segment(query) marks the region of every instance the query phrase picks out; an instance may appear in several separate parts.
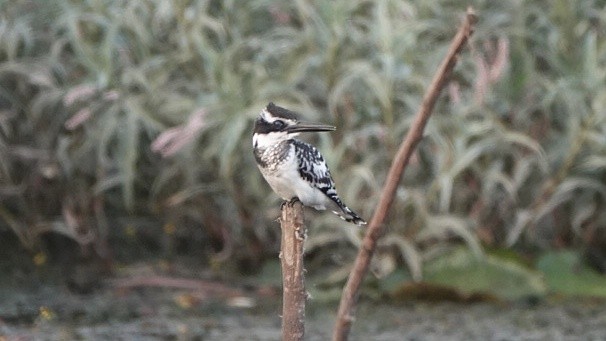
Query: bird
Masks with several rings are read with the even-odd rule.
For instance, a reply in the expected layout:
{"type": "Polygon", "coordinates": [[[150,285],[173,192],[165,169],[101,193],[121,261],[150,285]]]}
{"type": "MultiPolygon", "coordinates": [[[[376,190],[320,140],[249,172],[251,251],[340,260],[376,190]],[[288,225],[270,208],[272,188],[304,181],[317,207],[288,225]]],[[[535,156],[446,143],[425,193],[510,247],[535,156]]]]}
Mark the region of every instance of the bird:
{"type": "Polygon", "coordinates": [[[360,226],[367,224],[362,218],[344,204],[338,195],[335,184],[328,167],[321,153],[312,145],[294,138],[303,132],[318,132],[335,131],[336,127],[323,124],[300,122],[297,113],[270,102],[260,113],[255,121],[252,141],[254,156],[258,167],[263,176],[274,192],[287,202],[299,201],[305,206],[312,207],[317,210],[323,210],[329,208],[342,219],[360,226]]]}

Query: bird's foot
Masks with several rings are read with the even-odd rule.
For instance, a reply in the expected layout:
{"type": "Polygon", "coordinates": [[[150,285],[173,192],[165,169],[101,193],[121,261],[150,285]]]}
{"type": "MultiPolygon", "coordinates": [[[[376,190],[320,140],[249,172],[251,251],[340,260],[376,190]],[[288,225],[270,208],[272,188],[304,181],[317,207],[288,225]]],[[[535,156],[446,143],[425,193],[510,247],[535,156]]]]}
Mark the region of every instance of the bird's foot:
{"type": "Polygon", "coordinates": [[[283,209],[285,205],[289,205],[287,206],[292,207],[296,202],[300,202],[299,198],[297,197],[293,197],[293,198],[289,200],[283,201],[281,205],[281,209],[283,209]]]}

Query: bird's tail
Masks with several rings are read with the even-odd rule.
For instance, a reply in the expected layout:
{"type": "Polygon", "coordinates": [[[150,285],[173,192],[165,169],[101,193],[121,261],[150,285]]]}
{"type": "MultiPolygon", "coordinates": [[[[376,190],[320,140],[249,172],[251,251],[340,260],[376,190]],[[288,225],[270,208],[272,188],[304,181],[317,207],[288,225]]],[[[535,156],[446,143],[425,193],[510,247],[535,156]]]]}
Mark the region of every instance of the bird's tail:
{"type": "Polygon", "coordinates": [[[368,223],[365,221],[354,212],[346,206],[343,206],[341,212],[333,210],[332,212],[339,216],[343,220],[348,222],[353,223],[359,226],[365,225],[368,223]]]}
{"type": "Polygon", "coordinates": [[[324,193],[331,199],[332,203],[331,208],[333,213],[339,216],[343,220],[348,222],[353,223],[359,226],[365,225],[368,223],[359,216],[344,204],[339,197],[334,189],[331,190],[324,193]]]}

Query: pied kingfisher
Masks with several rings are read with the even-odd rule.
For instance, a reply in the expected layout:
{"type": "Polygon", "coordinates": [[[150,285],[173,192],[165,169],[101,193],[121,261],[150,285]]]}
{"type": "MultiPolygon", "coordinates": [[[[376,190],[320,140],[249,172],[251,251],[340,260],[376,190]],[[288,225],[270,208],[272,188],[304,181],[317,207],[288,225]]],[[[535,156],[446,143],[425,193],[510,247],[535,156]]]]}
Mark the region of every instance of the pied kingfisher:
{"type": "Polygon", "coordinates": [[[312,207],[318,210],[324,210],[327,206],[344,220],[359,225],[363,225],[367,223],[344,204],[339,197],[329,170],[322,156],[316,148],[309,144],[293,138],[302,132],[310,132],[333,131],[337,128],[328,125],[299,122],[295,113],[270,102],[261,112],[255,123],[253,137],[253,151],[258,166],[263,176],[270,186],[282,199],[289,201],[298,199],[303,205],[312,207]]]}

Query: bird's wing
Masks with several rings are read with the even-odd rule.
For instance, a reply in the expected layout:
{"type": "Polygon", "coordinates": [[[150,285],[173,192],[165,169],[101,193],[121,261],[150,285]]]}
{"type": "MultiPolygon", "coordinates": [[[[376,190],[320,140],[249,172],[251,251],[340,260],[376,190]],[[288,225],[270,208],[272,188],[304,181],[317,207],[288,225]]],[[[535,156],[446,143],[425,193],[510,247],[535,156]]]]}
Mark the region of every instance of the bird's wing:
{"type": "Polygon", "coordinates": [[[338,196],[334,182],[325,161],[319,151],[311,145],[298,140],[294,140],[296,156],[298,161],[298,169],[300,176],[322,192],[328,197],[334,206],[333,212],[338,215],[344,220],[359,225],[363,225],[367,223],[344,204],[338,196]]]}
{"type": "Polygon", "coordinates": [[[296,155],[298,162],[298,170],[301,177],[330,197],[329,192],[332,190],[336,195],[334,182],[325,161],[319,151],[311,145],[298,140],[294,140],[296,155]]]}

